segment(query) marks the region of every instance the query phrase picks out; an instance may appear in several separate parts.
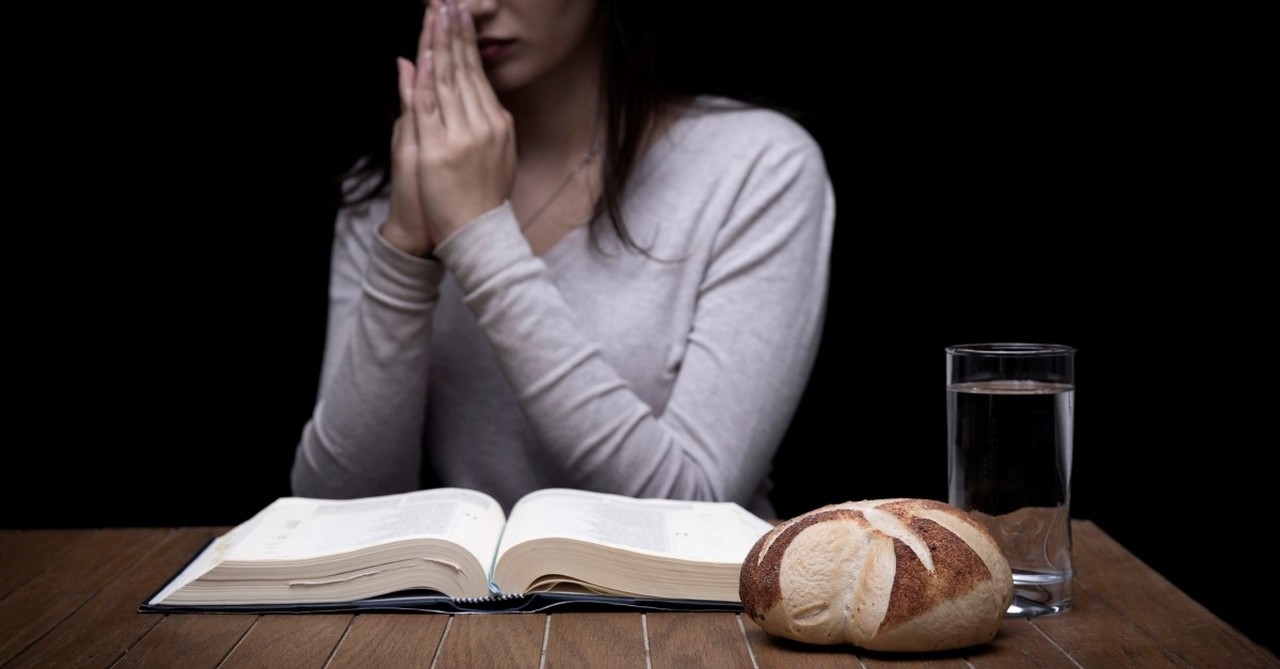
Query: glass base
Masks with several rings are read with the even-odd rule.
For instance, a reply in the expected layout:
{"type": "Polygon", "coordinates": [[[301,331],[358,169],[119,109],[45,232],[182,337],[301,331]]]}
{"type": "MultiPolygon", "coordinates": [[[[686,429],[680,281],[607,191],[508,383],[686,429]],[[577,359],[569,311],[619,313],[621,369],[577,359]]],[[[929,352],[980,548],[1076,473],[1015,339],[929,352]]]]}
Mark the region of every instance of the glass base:
{"type": "Polygon", "coordinates": [[[1036,571],[1014,568],[1012,576],[1013,584],[1013,599],[1004,617],[1030,617],[1063,613],[1071,608],[1071,585],[1072,573],[1070,569],[1057,571],[1036,571]]]}
{"type": "Polygon", "coordinates": [[[1005,618],[1025,618],[1057,614],[1068,611],[1071,606],[1071,600],[1052,602],[1038,602],[1016,594],[1005,614],[1005,618]]]}

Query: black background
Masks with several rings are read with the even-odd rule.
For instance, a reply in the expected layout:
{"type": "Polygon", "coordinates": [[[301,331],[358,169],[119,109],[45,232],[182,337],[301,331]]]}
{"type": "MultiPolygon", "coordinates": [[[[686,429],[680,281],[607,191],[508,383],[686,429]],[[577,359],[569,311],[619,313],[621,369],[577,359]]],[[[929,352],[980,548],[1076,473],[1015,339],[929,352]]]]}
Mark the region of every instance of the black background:
{"type": "MultiPolygon", "coordinates": [[[[683,84],[772,101],[793,111],[823,146],[838,198],[828,326],[811,385],[777,461],[778,512],[787,517],[831,501],[898,496],[946,499],[943,346],[972,341],[1054,341],[1078,347],[1073,517],[1091,520],[1229,623],[1275,650],[1274,630],[1248,612],[1277,593],[1265,578],[1270,490],[1274,296],[1271,245],[1245,201],[1261,180],[1237,170],[1223,149],[1247,143],[1248,95],[1209,67],[1192,25],[1171,32],[1140,17],[855,9],[839,20],[764,2],[704,2],[699,17],[672,6],[662,54],[683,84]]],[[[5,527],[235,524],[287,490],[292,451],[313,402],[323,334],[331,208],[325,178],[358,154],[375,123],[400,45],[412,43],[418,9],[413,2],[343,3],[283,16],[224,4],[181,16],[82,15],[50,19],[77,28],[40,42],[14,70],[10,190],[10,420],[0,522],[5,527]]]]}

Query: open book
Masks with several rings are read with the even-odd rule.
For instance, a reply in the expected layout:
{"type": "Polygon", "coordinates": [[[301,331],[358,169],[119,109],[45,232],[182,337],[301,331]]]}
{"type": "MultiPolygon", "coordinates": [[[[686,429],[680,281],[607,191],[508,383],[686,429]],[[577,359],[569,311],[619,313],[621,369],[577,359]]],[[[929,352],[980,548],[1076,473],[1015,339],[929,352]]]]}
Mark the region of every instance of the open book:
{"type": "Polygon", "coordinates": [[[442,488],[343,501],[290,497],[278,499],[244,523],[213,541],[139,609],[146,611],[199,610],[280,610],[338,608],[373,602],[387,608],[466,609],[465,602],[481,603],[477,610],[497,610],[532,593],[560,593],[556,601],[628,599],[705,602],[740,605],[738,593],[740,567],[755,541],[773,525],[732,503],[637,498],[567,489],[546,489],[524,496],[505,518],[499,503],[487,494],[460,488],[442,488]]]}

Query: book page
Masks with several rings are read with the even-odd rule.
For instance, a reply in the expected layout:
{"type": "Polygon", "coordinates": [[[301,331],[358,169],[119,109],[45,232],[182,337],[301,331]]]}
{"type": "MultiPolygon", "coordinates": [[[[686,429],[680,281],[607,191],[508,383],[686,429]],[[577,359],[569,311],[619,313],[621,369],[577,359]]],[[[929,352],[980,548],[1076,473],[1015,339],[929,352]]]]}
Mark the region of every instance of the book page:
{"type": "Polygon", "coordinates": [[[290,497],[278,499],[250,519],[216,540],[152,600],[161,601],[170,593],[203,574],[222,561],[263,561],[304,559],[347,552],[411,537],[436,537],[455,542],[474,555],[481,566],[491,564],[504,522],[501,506],[487,494],[459,488],[439,488],[384,496],[345,500],[337,500],[290,497]]]}
{"type": "Polygon", "coordinates": [[[226,560],[296,559],[337,553],[415,536],[443,537],[467,547],[485,565],[491,561],[494,544],[504,522],[500,505],[490,497],[476,491],[454,488],[439,488],[392,495],[345,500],[316,499],[295,497],[281,498],[260,513],[254,530],[243,537],[226,553],[226,560]]]}
{"type": "Polygon", "coordinates": [[[740,564],[758,538],[772,528],[772,524],[730,502],[695,502],[661,499],[640,499],[623,496],[566,489],[546,489],[529,494],[514,506],[499,548],[499,555],[511,546],[533,539],[551,537],[570,538],[688,560],[740,564]]]}

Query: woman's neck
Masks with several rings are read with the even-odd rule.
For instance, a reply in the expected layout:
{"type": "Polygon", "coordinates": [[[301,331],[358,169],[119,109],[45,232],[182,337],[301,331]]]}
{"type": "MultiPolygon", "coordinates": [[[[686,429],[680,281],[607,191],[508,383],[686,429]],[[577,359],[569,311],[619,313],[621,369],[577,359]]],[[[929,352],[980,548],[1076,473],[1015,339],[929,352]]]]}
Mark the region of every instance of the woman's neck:
{"type": "Polygon", "coordinates": [[[603,133],[600,82],[600,47],[592,42],[562,66],[536,82],[517,90],[499,93],[500,100],[513,116],[519,159],[532,158],[536,161],[574,161],[596,147],[603,133]]]}

